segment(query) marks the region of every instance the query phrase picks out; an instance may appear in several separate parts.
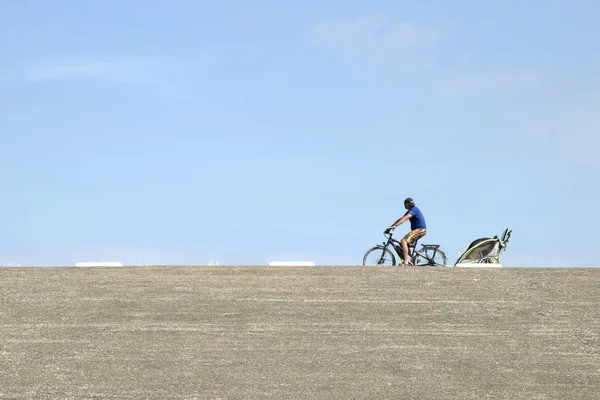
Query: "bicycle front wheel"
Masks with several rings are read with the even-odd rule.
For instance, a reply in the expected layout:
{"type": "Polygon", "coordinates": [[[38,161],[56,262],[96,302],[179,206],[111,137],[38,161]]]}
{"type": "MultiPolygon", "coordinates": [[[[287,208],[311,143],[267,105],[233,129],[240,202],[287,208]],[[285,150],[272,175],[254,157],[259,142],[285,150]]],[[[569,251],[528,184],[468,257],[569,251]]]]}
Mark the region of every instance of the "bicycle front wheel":
{"type": "Polygon", "coordinates": [[[416,265],[421,266],[446,266],[447,260],[446,256],[444,252],[438,248],[430,247],[425,247],[420,250],[416,261],[416,265]]]}
{"type": "Polygon", "coordinates": [[[392,266],[396,265],[395,257],[392,252],[388,249],[380,245],[378,245],[368,250],[365,254],[363,258],[363,266],[392,266]]]}

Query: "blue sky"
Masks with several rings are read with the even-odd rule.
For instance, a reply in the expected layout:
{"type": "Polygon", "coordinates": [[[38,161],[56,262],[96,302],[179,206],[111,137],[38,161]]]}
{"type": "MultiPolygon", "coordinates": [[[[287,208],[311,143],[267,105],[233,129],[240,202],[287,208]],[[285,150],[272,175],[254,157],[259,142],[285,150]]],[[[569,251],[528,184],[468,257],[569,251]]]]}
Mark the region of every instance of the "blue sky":
{"type": "MultiPolygon", "coordinates": [[[[0,134],[2,139],[0,265],[70,265],[82,261],[120,261],[127,264],[266,264],[271,261],[303,260],[323,265],[358,265],[367,249],[384,240],[382,231],[404,213],[402,199],[412,196],[425,215],[429,232],[423,242],[440,244],[452,263],[473,239],[514,231],[501,263],[507,266],[597,266],[600,189],[600,81],[599,24],[600,3],[593,1],[375,1],[194,1],[190,0],[0,1],[0,134]]],[[[397,237],[408,231],[407,223],[397,228],[397,237]]]]}

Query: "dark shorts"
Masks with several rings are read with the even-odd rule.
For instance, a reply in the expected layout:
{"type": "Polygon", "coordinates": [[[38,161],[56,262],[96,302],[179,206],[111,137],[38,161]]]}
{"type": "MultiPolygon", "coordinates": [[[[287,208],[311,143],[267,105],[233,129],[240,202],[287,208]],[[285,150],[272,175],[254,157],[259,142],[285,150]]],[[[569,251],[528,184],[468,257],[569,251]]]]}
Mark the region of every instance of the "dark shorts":
{"type": "Polygon", "coordinates": [[[414,245],[415,242],[419,239],[426,235],[426,229],[415,229],[406,234],[402,239],[406,239],[407,243],[409,246],[414,245]]]}

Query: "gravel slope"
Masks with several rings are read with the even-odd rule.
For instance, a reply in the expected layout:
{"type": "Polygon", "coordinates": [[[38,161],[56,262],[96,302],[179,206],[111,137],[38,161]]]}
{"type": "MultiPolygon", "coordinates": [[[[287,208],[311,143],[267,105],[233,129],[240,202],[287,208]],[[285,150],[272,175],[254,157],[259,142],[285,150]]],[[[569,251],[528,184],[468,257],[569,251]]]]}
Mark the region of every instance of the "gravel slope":
{"type": "Polygon", "coordinates": [[[109,268],[0,268],[0,399],[486,399],[598,399],[600,387],[600,269],[513,269],[316,267],[161,267],[109,268]]]}

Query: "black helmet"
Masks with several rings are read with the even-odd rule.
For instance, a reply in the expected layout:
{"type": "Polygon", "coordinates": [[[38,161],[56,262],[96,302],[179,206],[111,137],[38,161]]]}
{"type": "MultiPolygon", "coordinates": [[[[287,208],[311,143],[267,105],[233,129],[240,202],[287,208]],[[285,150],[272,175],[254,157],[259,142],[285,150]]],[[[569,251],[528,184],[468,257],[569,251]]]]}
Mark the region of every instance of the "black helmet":
{"type": "Polygon", "coordinates": [[[406,205],[413,206],[415,205],[415,203],[413,199],[409,197],[404,200],[404,204],[406,205]]]}

